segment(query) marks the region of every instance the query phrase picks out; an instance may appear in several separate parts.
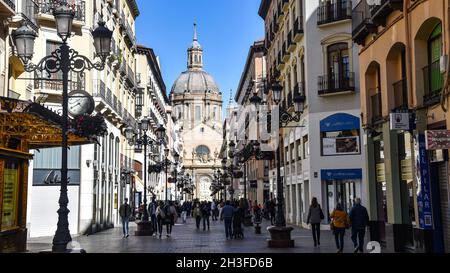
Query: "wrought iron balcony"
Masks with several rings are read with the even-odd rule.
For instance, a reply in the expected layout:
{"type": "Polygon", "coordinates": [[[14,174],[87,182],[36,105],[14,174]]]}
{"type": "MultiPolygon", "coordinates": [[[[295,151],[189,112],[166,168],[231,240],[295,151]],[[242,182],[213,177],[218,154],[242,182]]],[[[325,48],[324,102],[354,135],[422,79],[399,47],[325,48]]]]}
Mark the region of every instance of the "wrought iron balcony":
{"type": "Polygon", "coordinates": [[[380,5],[373,5],[371,8],[372,21],[376,24],[385,26],[387,16],[395,10],[403,10],[403,0],[380,0],[380,5]]]}
{"type": "Polygon", "coordinates": [[[282,52],[281,49],[278,53],[277,62],[277,70],[282,70],[280,69],[284,68],[285,63],[284,62],[282,56],[282,52]]]}
{"type": "MultiPolygon", "coordinates": [[[[74,21],[85,22],[86,12],[86,6],[85,1],[75,0],[76,1],[71,1],[69,4],[74,7],[75,13],[74,21]]],[[[42,15],[51,15],[46,19],[50,19],[54,20],[53,15],[53,8],[55,4],[53,3],[56,1],[50,0],[36,0],[37,3],[38,1],[39,10],[39,14],[42,15]]]]}
{"type": "Polygon", "coordinates": [[[393,111],[394,110],[403,109],[408,109],[408,100],[407,87],[407,83],[406,79],[401,79],[403,80],[398,81],[393,84],[394,94],[394,98],[395,102],[393,111]]]}
{"type": "Polygon", "coordinates": [[[438,60],[423,68],[424,95],[424,105],[430,105],[438,103],[440,101],[441,93],[443,88],[444,82],[444,76],[440,69],[440,61],[438,60]]]}
{"type": "Polygon", "coordinates": [[[7,15],[5,16],[10,16],[14,15],[16,8],[15,0],[0,0],[0,11],[1,13],[7,15]]]}
{"type": "Polygon", "coordinates": [[[300,41],[304,34],[303,21],[303,16],[299,16],[301,17],[296,18],[294,25],[294,31],[293,33],[294,37],[293,38],[294,42],[300,42],[300,41]]]}
{"type": "Polygon", "coordinates": [[[355,90],[354,72],[350,72],[346,75],[339,73],[329,75],[319,76],[318,85],[318,95],[328,95],[345,92],[354,92],[355,90]]]}
{"type": "Polygon", "coordinates": [[[360,45],[364,45],[366,37],[371,33],[375,33],[377,30],[377,26],[373,22],[371,18],[370,6],[368,5],[366,1],[362,1],[352,10],[352,35],[353,39],[356,43],[360,45]]]}
{"type": "Polygon", "coordinates": [[[126,80],[129,86],[131,87],[135,87],[135,81],[136,81],[134,72],[129,65],[128,67],[127,65],[127,75],[126,80]]]}
{"type": "MultiPolygon", "coordinates": [[[[40,90],[40,93],[61,93],[62,95],[63,85],[62,76],[57,75],[56,77],[49,77],[44,73],[34,72],[34,88],[40,90]]],[[[73,90],[85,90],[85,73],[71,73],[70,77],[69,86],[69,92],[73,90]]]]}
{"type": "Polygon", "coordinates": [[[287,38],[287,44],[288,46],[287,51],[291,53],[295,51],[297,44],[292,38],[292,30],[288,33],[287,38]]]}
{"type": "Polygon", "coordinates": [[[317,13],[318,19],[317,23],[319,26],[322,25],[340,21],[345,20],[352,20],[352,11],[351,9],[352,5],[350,0],[338,0],[333,3],[330,1],[326,1],[318,7],[317,13]]]}
{"type": "Polygon", "coordinates": [[[38,15],[39,8],[38,4],[35,1],[31,0],[19,0],[20,2],[20,6],[16,4],[17,13],[18,13],[22,15],[23,19],[35,32],[39,32],[38,24],[36,18],[37,13],[38,15]]]}
{"type": "Polygon", "coordinates": [[[285,63],[289,60],[290,56],[290,54],[287,49],[288,49],[287,42],[286,40],[283,44],[282,50],[282,54],[283,62],[285,63]]]}
{"type": "Polygon", "coordinates": [[[124,40],[128,47],[130,48],[134,48],[136,45],[136,38],[132,29],[128,22],[125,18],[124,14],[122,14],[119,25],[122,32],[124,36],[124,40]]]}

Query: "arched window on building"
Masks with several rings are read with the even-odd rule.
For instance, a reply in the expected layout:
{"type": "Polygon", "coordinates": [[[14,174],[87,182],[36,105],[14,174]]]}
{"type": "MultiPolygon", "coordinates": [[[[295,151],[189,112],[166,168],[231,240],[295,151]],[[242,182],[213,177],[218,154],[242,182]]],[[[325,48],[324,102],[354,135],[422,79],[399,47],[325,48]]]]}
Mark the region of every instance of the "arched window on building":
{"type": "Polygon", "coordinates": [[[199,147],[198,145],[195,151],[197,155],[208,155],[210,154],[210,150],[207,146],[203,145],[199,145],[199,147]]]}

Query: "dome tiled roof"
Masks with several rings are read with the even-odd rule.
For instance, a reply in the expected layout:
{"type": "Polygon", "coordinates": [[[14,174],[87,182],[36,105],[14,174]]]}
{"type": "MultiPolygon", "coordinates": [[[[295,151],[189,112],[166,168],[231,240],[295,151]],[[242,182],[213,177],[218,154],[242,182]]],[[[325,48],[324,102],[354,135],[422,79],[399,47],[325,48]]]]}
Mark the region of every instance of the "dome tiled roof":
{"type": "Polygon", "coordinates": [[[220,93],[219,89],[213,77],[205,71],[201,70],[187,70],[181,74],[175,82],[172,88],[172,94],[181,94],[186,92],[193,93],[206,93],[204,92],[220,93]]]}

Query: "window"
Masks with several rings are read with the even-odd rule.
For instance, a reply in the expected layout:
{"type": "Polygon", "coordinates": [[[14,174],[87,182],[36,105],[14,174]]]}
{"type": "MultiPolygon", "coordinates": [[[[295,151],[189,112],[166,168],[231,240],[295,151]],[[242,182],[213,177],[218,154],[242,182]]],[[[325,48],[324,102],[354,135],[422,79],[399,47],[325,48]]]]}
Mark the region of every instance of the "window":
{"type": "Polygon", "coordinates": [[[428,83],[429,87],[427,88],[430,96],[433,96],[440,93],[442,89],[444,79],[443,75],[440,70],[440,58],[442,54],[442,25],[440,24],[435,27],[428,40],[428,68],[427,70],[429,79],[428,83]]]}
{"type": "Polygon", "coordinates": [[[303,157],[306,158],[304,159],[309,158],[309,152],[310,154],[309,147],[308,135],[307,135],[303,137],[303,157]]]}
{"type": "MultiPolygon", "coordinates": [[[[62,150],[59,146],[58,148],[52,148],[37,150],[35,151],[33,171],[33,185],[55,185],[61,183],[61,174],[60,170],[61,168],[62,150]]],[[[80,146],[72,146],[68,151],[68,171],[69,185],[79,185],[80,181],[80,146]]]]}
{"type": "Polygon", "coordinates": [[[197,121],[201,121],[201,106],[195,106],[195,120],[197,121]]]}
{"type": "Polygon", "coordinates": [[[201,145],[197,147],[195,151],[197,155],[209,155],[210,153],[210,151],[208,147],[204,145],[201,145]]]}
{"type": "Polygon", "coordinates": [[[336,84],[336,81],[340,81],[337,84],[350,77],[349,53],[349,52],[347,43],[339,43],[328,46],[328,74],[330,78],[332,83],[336,84]]]}

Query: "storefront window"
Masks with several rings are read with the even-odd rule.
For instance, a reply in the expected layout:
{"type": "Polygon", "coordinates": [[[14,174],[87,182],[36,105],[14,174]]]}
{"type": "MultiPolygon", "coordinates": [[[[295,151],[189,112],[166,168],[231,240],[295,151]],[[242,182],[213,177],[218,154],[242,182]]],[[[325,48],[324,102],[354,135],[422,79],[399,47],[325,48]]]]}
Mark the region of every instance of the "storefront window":
{"type": "Polygon", "coordinates": [[[321,133],[322,145],[322,155],[325,156],[343,155],[354,154],[360,154],[360,134],[359,130],[346,130],[348,131],[324,132],[321,133]]]}

